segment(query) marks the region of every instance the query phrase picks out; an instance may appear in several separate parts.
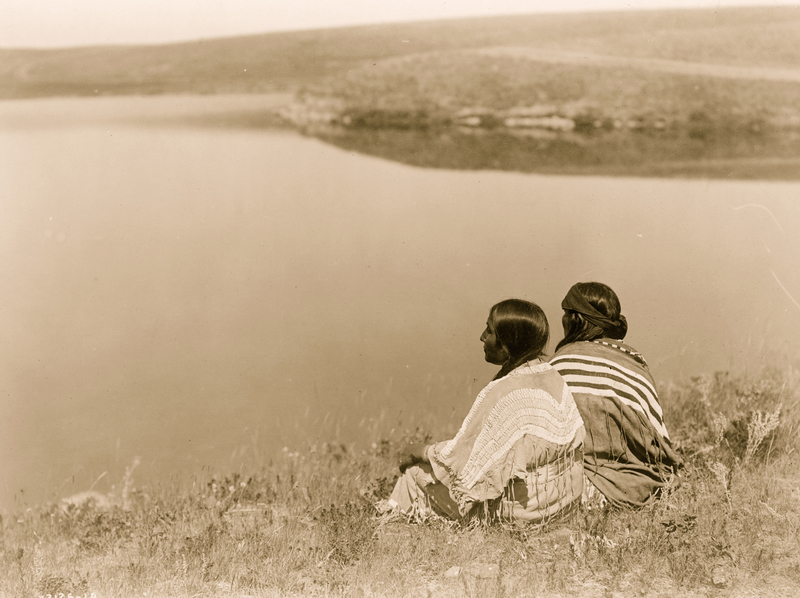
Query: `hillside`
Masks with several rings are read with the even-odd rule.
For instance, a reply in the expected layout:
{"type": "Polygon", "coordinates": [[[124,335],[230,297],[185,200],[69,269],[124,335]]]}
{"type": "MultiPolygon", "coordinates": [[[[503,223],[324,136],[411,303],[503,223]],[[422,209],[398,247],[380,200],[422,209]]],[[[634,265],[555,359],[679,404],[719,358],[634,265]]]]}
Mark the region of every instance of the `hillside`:
{"type": "MultiPolygon", "coordinates": [[[[800,178],[800,7],[710,9],[511,16],[280,33],[156,46],[116,46],[45,50],[0,50],[0,99],[60,96],[182,94],[251,94],[280,91],[295,94],[295,101],[280,117],[305,132],[346,148],[422,166],[556,172],[767,178],[800,178]]],[[[223,125],[254,127],[276,122],[252,112],[225,115],[223,125]]]]}
{"type": "Polygon", "coordinates": [[[800,7],[751,8],[572,14],[525,15],[278,33],[152,46],[108,46],[47,50],[0,50],[0,98],[71,95],[166,93],[214,93],[296,89],[318,81],[321,77],[341,75],[369,62],[417,54],[502,46],[560,50],[627,57],[655,58],[725,65],[800,69],[800,7]]]}

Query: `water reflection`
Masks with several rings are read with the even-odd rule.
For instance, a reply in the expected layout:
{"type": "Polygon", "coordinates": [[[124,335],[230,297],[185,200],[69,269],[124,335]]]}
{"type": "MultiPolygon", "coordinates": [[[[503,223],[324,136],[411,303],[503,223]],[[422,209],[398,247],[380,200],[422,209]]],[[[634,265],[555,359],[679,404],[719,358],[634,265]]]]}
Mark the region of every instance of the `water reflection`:
{"type": "Polygon", "coordinates": [[[581,133],[561,133],[540,129],[474,129],[465,127],[424,131],[327,128],[315,128],[310,134],[341,148],[417,166],[463,170],[497,170],[549,174],[739,179],[800,180],[797,134],[719,135],[711,139],[691,139],[684,132],[654,129],[637,132],[622,131],[581,133]]]}

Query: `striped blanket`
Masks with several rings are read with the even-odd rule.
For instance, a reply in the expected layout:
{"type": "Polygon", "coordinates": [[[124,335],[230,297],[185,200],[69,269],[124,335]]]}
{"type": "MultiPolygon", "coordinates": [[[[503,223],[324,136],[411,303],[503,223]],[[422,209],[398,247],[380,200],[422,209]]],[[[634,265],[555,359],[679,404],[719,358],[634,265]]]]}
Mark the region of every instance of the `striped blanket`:
{"type": "Polygon", "coordinates": [[[671,446],[654,383],[646,363],[640,354],[620,341],[600,339],[573,343],[561,348],[550,360],[551,365],[562,375],[572,392],[586,428],[584,447],[584,473],[613,505],[638,507],[645,505],[683,463],[671,446]]]}

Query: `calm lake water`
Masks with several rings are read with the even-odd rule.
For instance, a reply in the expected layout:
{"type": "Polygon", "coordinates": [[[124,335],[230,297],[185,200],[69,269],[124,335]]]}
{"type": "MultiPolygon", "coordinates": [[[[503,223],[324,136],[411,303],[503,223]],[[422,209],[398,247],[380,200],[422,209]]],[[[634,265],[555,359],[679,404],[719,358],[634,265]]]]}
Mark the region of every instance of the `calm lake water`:
{"type": "Polygon", "coordinates": [[[419,169],[350,153],[289,132],[232,130],[114,121],[112,105],[72,100],[61,118],[57,102],[5,102],[0,110],[0,218],[0,508],[84,491],[105,471],[96,488],[106,492],[138,454],[142,459],[137,482],[162,481],[210,467],[229,471],[274,454],[278,448],[335,439],[366,444],[392,429],[423,423],[460,422],[478,390],[497,369],[485,363],[479,340],[490,305],[511,295],[534,300],[544,308],[553,326],[551,348],[560,337],[560,300],[574,281],[601,280],[617,290],[630,325],[629,342],[645,354],[659,382],[722,369],[759,368],[766,362],[797,362],[800,342],[800,183],[564,177],[419,169]]]}

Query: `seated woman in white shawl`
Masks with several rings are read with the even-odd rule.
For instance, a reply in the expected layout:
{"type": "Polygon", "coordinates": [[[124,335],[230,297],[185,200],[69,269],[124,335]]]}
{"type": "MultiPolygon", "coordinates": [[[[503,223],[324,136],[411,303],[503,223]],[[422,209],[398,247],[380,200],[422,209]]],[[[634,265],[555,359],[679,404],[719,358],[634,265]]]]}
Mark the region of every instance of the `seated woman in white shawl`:
{"type": "Polygon", "coordinates": [[[431,445],[409,445],[400,455],[401,474],[387,505],[408,515],[434,513],[452,519],[463,519],[479,514],[507,520],[540,523],[579,504],[582,492],[583,474],[582,444],[584,437],[583,423],[569,389],[559,374],[541,358],[549,337],[549,327],[545,315],[535,303],[510,298],[492,307],[481,339],[487,362],[503,366],[499,373],[479,394],[455,438],[431,445]]]}

